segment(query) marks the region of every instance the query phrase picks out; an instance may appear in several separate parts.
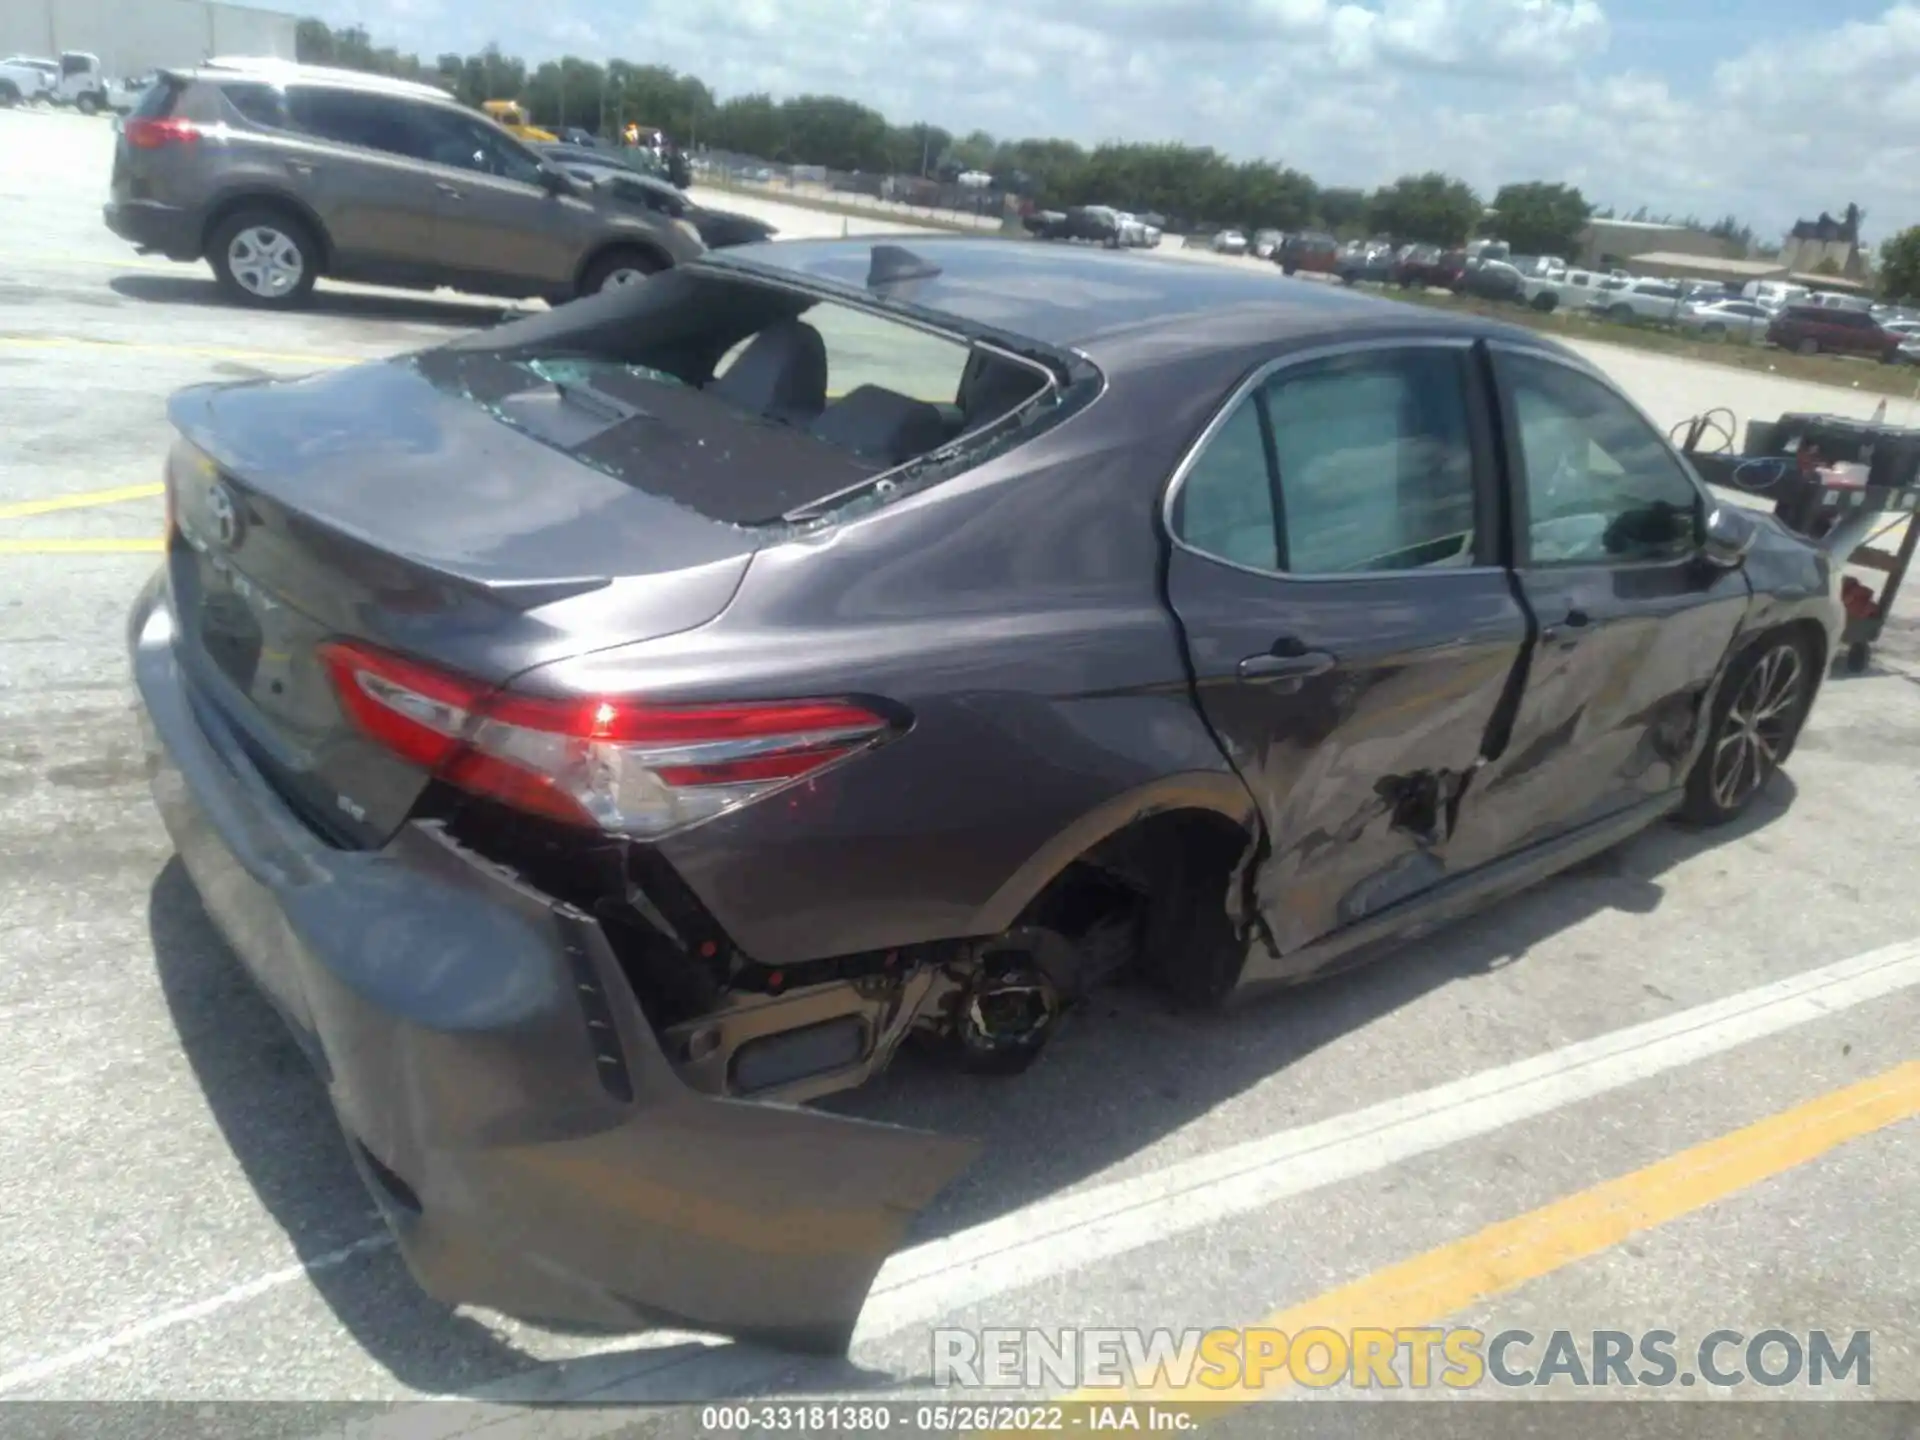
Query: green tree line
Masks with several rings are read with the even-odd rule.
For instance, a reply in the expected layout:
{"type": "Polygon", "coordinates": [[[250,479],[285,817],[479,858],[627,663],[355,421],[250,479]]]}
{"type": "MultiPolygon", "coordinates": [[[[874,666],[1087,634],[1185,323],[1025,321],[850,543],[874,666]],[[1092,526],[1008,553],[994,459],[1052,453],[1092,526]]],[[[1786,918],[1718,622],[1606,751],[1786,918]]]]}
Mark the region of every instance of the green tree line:
{"type": "MultiPolygon", "coordinates": [[[[1344,238],[1379,235],[1405,242],[1457,245],[1479,233],[1499,234],[1519,253],[1570,254],[1593,209],[1576,188],[1542,181],[1504,185],[1489,201],[1460,179],[1435,172],[1406,176],[1373,191],[1319,185],[1299,169],[1266,160],[1235,160],[1207,147],[1162,143],[1083,145],[1059,138],[1003,138],[980,132],[957,134],[929,121],[896,124],[869,106],[831,95],[802,95],[779,100],[760,92],[721,99],[700,78],[662,66],[566,57],[532,66],[491,46],[474,55],[444,54],[431,61],[373,42],[364,27],[334,28],[307,18],[297,28],[300,60],[438,83],[469,106],[493,99],[517,99],[544,128],[577,127],[611,137],[629,120],[664,130],[684,146],[740,153],[778,164],[816,165],[847,172],[948,177],[967,170],[990,172],[999,184],[1047,206],[1106,203],[1167,217],[1174,225],[1328,230],[1344,238]]],[[[1733,235],[1741,229],[1730,219],[1721,224],[1733,235]]]]}

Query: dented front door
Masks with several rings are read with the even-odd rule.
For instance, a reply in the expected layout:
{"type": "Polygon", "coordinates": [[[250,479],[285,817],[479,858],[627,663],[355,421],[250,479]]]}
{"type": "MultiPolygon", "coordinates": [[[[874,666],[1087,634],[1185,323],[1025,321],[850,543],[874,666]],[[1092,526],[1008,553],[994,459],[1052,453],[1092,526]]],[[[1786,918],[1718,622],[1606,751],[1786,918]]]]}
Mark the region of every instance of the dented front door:
{"type": "Polygon", "coordinates": [[[1319,352],[1278,363],[1251,378],[1224,409],[1178,474],[1169,495],[1169,598],[1185,633],[1198,704],[1258,803],[1271,838],[1255,879],[1257,901],[1283,960],[1321,936],[1416,895],[1450,873],[1448,839],[1459,818],[1463,787],[1504,704],[1529,630],[1506,570],[1499,567],[1483,410],[1464,346],[1396,343],[1319,352]]]}
{"type": "Polygon", "coordinates": [[[1478,803],[1454,846],[1455,862],[1470,865],[1579,828],[1681,787],[1710,690],[1751,601],[1745,573],[1704,564],[1699,552],[1709,498],[1657,430],[1608,384],[1554,354],[1501,347],[1490,354],[1510,437],[1517,579],[1538,627],[1506,749],[1477,779],[1478,803]]]}

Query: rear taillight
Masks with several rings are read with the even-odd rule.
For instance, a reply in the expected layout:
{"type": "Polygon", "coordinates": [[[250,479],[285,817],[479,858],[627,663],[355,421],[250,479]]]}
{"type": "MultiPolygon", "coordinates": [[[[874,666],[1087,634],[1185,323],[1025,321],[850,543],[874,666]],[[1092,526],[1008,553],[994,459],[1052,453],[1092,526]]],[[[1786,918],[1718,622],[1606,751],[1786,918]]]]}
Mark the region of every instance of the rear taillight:
{"type": "Polygon", "coordinates": [[[465,790],[553,820],[654,839],[766,797],[884,739],[897,728],[889,719],[848,700],[822,699],[684,706],[657,705],[628,697],[557,700],[511,694],[362,645],[335,641],[320,650],[345,711],[362,732],[399,756],[465,790]]]}
{"type": "Polygon", "coordinates": [[[172,118],[155,119],[131,118],[124,122],[122,132],[132,148],[151,150],[173,145],[186,145],[196,143],[202,136],[201,128],[191,120],[172,118]]]}

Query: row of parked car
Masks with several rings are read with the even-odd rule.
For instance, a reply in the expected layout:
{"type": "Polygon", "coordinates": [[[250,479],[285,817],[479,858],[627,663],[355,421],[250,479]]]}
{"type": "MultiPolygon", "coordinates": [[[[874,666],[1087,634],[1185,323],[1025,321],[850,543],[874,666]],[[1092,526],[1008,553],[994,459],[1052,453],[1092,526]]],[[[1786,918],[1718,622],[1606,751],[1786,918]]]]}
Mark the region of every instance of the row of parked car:
{"type": "Polygon", "coordinates": [[[1104,205],[1088,205],[1059,210],[1035,210],[1023,217],[1023,227],[1037,239],[1091,242],[1110,248],[1157,248],[1161,243],[1166,222],[1157,214],[1139,215],[1104,205]]]}
{"type": "Polygon", "coordinates": [[[433,86],[275,60],[229,59],[161,73],[118,126],[106,225],[141,251],[183,261],[206,260],[231,298],[253,306],[286,307],[301,304],[320,275],[372,284],[560,301],[637,281],[714,248],[765,240],[774,228],[751,217],[706,209],[646,166],[644,149],[527,142],[433,86]]]}
{"type": "Polygon", "coordinates": [[[1660,324],[1710,340],[1770,344],[1805,354],[1829,353],[1863,356],[1887,363],[1920,364],[1920,312],[1780,281],[1722,282],[1633,275],[1623,269],[1580,269],[1555,256],[1515,255],[1504,241],[1484,240],[1459,248],[1365,240],[1343,243],[1323,232],[1258,231],[1250,240],[1237,230],[1215,235],[1212,249],[1277,263],[1287,274],[1326,273],[1347,284],[1365,283],[1446,290],[1479,298],[1525,305],[1539,312],[1567,311],[1590,314],[1617,322],[1660,324]]]}
{"type": "Polygon", "coordinates": [[[1620,323],[1655,323],[1710,340],[1773,345],[1803,354],[1832,353],[1863,356],[1887,363],[1920,363],[1920,312],[1875,303],[1867,298],[1775,281],[1727,282],[1633,275],[1618,269],[1604,271],[1572,267],[1558,257],[1448,251],[1414,245],[1394,256],[1381,274],[1373,257],[1342,272],[1343,279],[1376,279],[1408,286],[1422,284],[1525,305],[1541,313],[1562,310],[1592,314],[1620,323]]]}
{"type": "Polygon", "coordinates": [[[68,51],[55,58],[16,55],[0,60],[0,109],[33,103],[73,108],[84,114],[128,111],[153,78],[118,79],[105,75],[99,57],[88,52],[68,51]]]}

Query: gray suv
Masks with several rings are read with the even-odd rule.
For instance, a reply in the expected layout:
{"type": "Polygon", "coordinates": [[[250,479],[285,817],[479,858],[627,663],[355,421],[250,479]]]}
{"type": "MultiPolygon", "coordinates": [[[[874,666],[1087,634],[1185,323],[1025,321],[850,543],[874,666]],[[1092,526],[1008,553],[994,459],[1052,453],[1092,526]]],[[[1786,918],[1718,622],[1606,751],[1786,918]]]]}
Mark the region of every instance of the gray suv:
{"type": "Polygon", "coordinates": [[[108,227],[145,253],[209,262],[227,294],[250,306],[291,307],[304,301],[318,276],[407,288],[448,286],[491,295],[545,298],[554,303],[646,277],[705,250],[695,227],[634,195],[571,178],[493,122],[429,86],[336,70],[264,62],[162,72],[120,127],[105,218],[108,227]]]}

